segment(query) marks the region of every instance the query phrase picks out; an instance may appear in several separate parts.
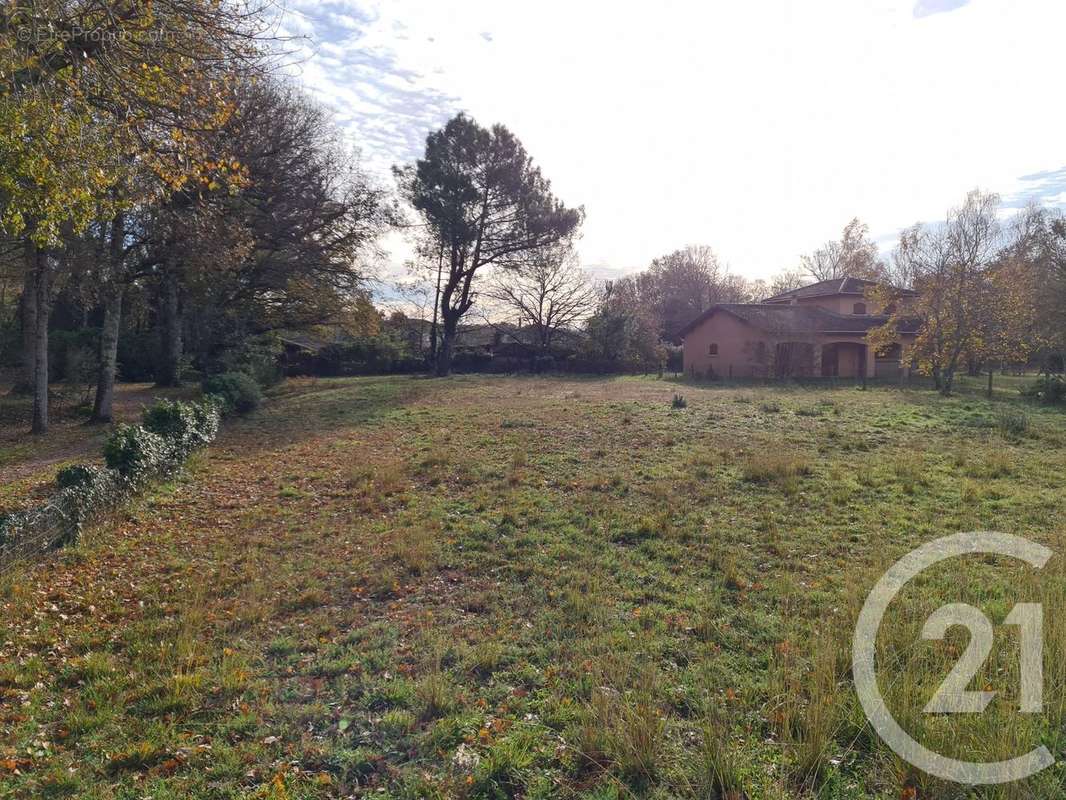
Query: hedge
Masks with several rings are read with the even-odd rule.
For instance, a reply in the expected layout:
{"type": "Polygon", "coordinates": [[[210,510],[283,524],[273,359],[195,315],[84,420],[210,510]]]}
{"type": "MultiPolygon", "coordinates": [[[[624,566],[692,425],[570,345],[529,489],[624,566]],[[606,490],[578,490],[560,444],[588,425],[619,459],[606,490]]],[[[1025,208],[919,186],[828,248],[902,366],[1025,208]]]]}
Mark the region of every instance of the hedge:
{"type": "Polygon", "coordinates": [[[192,452],[215,439],[224,407],[217,397],[208,396],[198,404],[161,400],[144,412],[142,426],[121,425],[109,437],[104,448],[106,467],[76,465],[60,470],[56,477],[57,491],[43,506],[0,516],[0,565],[17,558],[39,554],[76,539],[84,524],[115,508],[152,480],[171,474],[180,468],[192,452]]]}

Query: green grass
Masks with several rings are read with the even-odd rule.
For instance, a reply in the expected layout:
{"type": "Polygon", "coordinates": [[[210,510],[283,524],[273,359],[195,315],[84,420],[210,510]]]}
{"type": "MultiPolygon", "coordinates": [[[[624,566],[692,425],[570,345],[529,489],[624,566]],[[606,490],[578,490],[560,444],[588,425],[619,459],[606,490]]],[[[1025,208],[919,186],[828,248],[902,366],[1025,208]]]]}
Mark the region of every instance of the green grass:
{"type": "MultiPolygon", "coordinates": [[[[684,386],[685,409],[671,408],[677,384],[655,380],[462,377],[453,379],[381,378],[288,381],[258,413],[230,424],[217,444],[179,477],[60,555],[1,582],[0,794],[18,797],[427,798],[855,798],[944,797],[1051,797],[1062,792],[1063,773],[1054,769],[1024,785],[966,792],[914,773],[879,743],[863,720],[849,682],[850,634],[862,598],[887,564],[923,541],[960,530],[999,529],[1063,548],[1066,424],[1058,412],[1028,406],[1024,427],[1002,419],[1015,406],[968,396],[945,400],[925,391],[684,386]]],[[[1015,601],[1040,597],[1061,605],[1065,571],[1056,555],[1043,582],[999,560],[973,559],[933,572],[910,590],[879,640],[880,652],[900,677],[884,691],[909,728],[958,756],[1014,756],[1041,740],[1062,754],[1066,647],[1062,614],[1047,613],[1048,714],[1008,724],[1018,685],[1011,634],[999,625],[1015,601]],[[981,719],[929,719],[905,710],[933,691],[966,641],[956,630],[942,643],[919,642],[921,622],[945,598],[977,604],[1006,632],[981,678],[1003,692],[981,719]]]]}

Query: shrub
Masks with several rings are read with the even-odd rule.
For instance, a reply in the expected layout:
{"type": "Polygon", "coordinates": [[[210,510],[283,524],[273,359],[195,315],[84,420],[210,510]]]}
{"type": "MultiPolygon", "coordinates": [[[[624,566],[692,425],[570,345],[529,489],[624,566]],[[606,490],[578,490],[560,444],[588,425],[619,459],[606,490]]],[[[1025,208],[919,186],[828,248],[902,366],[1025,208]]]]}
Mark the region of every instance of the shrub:
{"type": "MultiPolygon", "coordinates": [[[[315,374],[330,375],[354,375],[400,373],[418,371],[425,368],[424,362],[414,353],[409,352],[403,340],[388,332],[375,336],[359,336],[347,341],[331,344],[325,347],[315,356],[312,370],[315,374]]],[[[453,366],[461,367],[461,359],[458,354],[453,366]]]]}
{"type": "Polygon", "coordinates": [[[221,404],[216,400],[214,395],[209,395],[202,403],[185,403],[178,401],[162,400],[147,409],[143,416],[143,425],[146,430],[166,438],[175,452],[183,457],[194,449],[210,442],[216,436],[221,414],[221,404]]]}
{"type": "Polygon", "coordinates": [[[243,340],[240,344],[224,349],[213,365],[215,371],[223,373],[243,373],[249,375],[261,386],[273,386],[283,377],[279,364],[283,351],[282,343],[275,335],[263,335],[243,340]]]}
{"type": "Polygon", "coordinates": [[[226,408],[242,414],[255,410],[261,405],[263,398],[262,392],[259,386],[251,376],[240,372],[229,372],[210,376],[203,381],[202,388],[205,395],[213,395],[219,398],[226,408]]]}
{"type": "Polygon", "coordinates": [[[672,400],[671,405],[673,409],[683,409],[687,407],[687,402],[683,396],[679,393],[675,393],[672,400]]]}
{"type": "Polygon", "coordinates": [[[1066,400],[1066,376],[1055,374],[1045,374],[1032,384],[1022,389],[1021,393],[1025,396],[1036,398],[1047,404],[1058,404],[1066,400]]]}
{"type": "Polygon", "coordinates": [[[91,465],[79,464],[69,466],[62,469],[57,473],[56,482],[58,488],[62,489],[90,484],[97,479],[100,473],[100,468],[91,465]]]}
{"type": "Polygon", "coordinates": [[[147,479],[180,467],[192,449],[210,442],[216,434],[221,414],[221,405],[210,398],[200,403],[159,402],[144,413],[144,426],[119,426],[103,446],[107,469],[91,465],[73,465],[60,470],[56,478],[58,490],[44,505],[0,517],[0,565],[14,558],[32,556],[76,538],[84,523],[106,510],[115,507],[133,492],[147,479]]]}
{"type": "Polygon", "coordinates": [[[154,469],[163,462],[167,454],[167,443],[165,438],[140,426],[120,425],[107,440],[104,447],[104,456],[108,467],[127,477],[137,477],[154,469]]]}

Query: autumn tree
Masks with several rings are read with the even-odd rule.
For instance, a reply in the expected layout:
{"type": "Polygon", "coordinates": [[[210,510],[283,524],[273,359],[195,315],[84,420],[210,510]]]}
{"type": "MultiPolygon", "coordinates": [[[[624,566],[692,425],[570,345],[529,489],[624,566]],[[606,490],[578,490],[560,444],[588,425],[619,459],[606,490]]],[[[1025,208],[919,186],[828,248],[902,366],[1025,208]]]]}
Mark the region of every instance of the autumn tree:
{"type": "MultiPolygon", "coordinates": [[[[944,222],[937,225],[916,225],[902,232],[894,257],[913,278],[913,287],[919,296],[911,302],[902,302],[892,286],[884,285],[872,289],[869,295],[872,303],[891,310],[887,322],[867,335],[871,346],[884,347],[896,341],[899,325],[916,318],[919,324],[915,340],[903,353],[903,360],[916,363],[920,371],[932,376],[937,389],[946,395],[951,392],[957,371],[965,356],[991,348],[1001,353],[1007,344],[983,337],[989,330],[991,309],[1004,300],[997,296],[990,278],[992,265],[1000,243],[1000,228],[997,218],[999,196],[975,190],[969,193],[963,205],[950,211],[944,222]]],[[[1001,334],[1008,329],[999,327],[1001,334]]]]}
{"type": "Polygon", "coordinates": [[[236,88],[238,108],[219,134],[234,162],[240,165],[241,179],[237,184],[189,185],[171,193],[167,202],[149,210],[137,269],[129,274],[154,285],[160,343],[157,382],[169,386],[179,381],[181,363],[192,354],[204,364],[212,355],[244,339],[284,328],[305,329],[321,325],[364,329],[368,301],[367,262],[376,255],[375,239],[396,217],[383,189],[376,185],[342,144],[343,139],[326,111],[293,87],[281,81],[259,80],[236,88]]]}
{"type": "Polygon", "coordinates": [[[192,182],[210,183],[228,162],[208,159],[201,145],[201,132],[218,128],[233,111],[226,90],[228,78],[243,66],[258,62],[261,10],[251,5],[207,0],[138,0],[119,7],[90,0],[21,0],[0,8],[0,71],[6,77],[0,92],[0,223],[8,235],[23,240],[25,271],[25,319],[33,321],[34,402],[33,431],[44,432],[48,426],[48,389],[47,338],[56,268],[64,262],[58,255],[65,237],[79,234],[95,219],[111,219],[126,199],[120,190],[130,170],[148,170],[174,189],[192,182]]]}
{"type": "Polygon", "coordinates": [[[544,249],[572,238],[583,219],[583,210],[568,208],[553,195],[549,181],[545,179],[514,134],[500,124],[487,129],[461,113],[427,137],[424,157],[409,167],[396,170],[402,192],[443,247],[444,259],[439,306],[442,326],[440,346],[436,361],[436,375],[445,376],[450,372],[459,322],[476,301],[475,279],[488,266],[509,270],[527,265],[544,249]]]}
{"type": "MultiPolygon", "coordinates": [[[[994,272],[997,281],[1008,286],[1011,297],[1025,297],[1025,315],[1012,315],[1013,322],[1029,329],[1027,354],[1028,358],[1038,358],[1046,364],[1051,360],[1061,362],[1062,353],[1066,351],[1066,221],[1061,212],[1031,204],[1019,212],[1010,222],[1007,233],[1007,242],[997,259],[994,272]]],[[[1023,357],[1016,355],[1011,360],[1019,363],[1023,357]]]]}
{"type": "Polygon", "coordinates": [[[554,246],[532,255],[528,263],[511,269],[495,271],[485,295],[496,301],[518,321],[520,326],[532,331],[538,351],[543,355],[549,354],[557,332],[575,327],[587,317],[596,299],[596,294],[586,274],[579,266],[576,254],[567,247],[554,246]]]}

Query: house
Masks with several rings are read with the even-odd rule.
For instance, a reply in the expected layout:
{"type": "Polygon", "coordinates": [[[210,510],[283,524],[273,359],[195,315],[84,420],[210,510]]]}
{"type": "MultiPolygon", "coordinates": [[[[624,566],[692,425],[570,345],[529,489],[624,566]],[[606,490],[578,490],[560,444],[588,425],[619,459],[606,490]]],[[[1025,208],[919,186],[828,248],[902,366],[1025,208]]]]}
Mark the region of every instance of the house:
{"type": "MultiPolygon", "coordinates": [[[[711,307],[679,331],[683,346],[683,363],[686,374],[697,377],[898,377],[907,366],[901,363],[902,347],[914,340],[918,321],[905,321],[898,326],[898,342],[886,350],[877,352],[866,344],[866,332],[885,323],[893,309],[874,309],[865,292],[876,283],[849,277],[815,283],[750,304],[720,304],[711,307]]],[[[906,306],[918,295],[909,289],[897,291],[898,302],[906,306]]]]}

